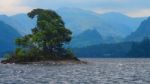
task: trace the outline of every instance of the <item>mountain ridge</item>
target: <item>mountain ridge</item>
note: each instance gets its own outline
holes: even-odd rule
[[[103,43],[103,38],[102,37],[96,29],[88,29],[90,30],[86,30],[82,33],[77,36],[73,37],[73,38],[70,44],[70,47],[84,47],[98,44]]]
[[[1,28],[0,35],[0,57],[2,57],[3,53],[8,52],[14,51],[12,50],[16,47],[15,43],[15,39],[19,37],[20,37],[22,36],[18,33],[19,32],[14,29],[14,28],[2,21],[0,21],[0,30]]]
[[[133,18],[126,16],[123,14],[117,13],[113,13],[114,16],[111,16],[111,18],[116,18],[114,19],[113,20],[108,18],[109,15],[109,18],[111,14],[110,13],[98,14],[94,12],[86,10],[75,8],[66,8],[62,9],[62,8],[57,10],[58,14],[61,15],[66,24],[67,27],[74,32],[78,32],[74,34],[76,35],[77,33],[77,35],[84,31],[88,29],[97,29],[100,34],[104,37],[108,37],[110,36],[117,37],[119,36],[123,38],[127,36],[132,32],[135,31],[138,26],[139,26],[140,22],[142,22],[145,18],[141,17],[143,18]],[[120,18],[119,22],[118,20],[117,22],[118,18],[118,15],[124,18]],[[118,24],[113,24],[116,22]],[[105,14],[105,18],[104,16]],[[125,22],[124,20],[125,18]]]
[[[150,16],[149,18],[143,21],[135,32],[131,33],[126,39],[128,41],[140,41],[144,39],[145,37],[149,37],[150,39]]]

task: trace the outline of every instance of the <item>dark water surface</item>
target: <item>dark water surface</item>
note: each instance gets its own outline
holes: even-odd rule
[[[30,65],[23,65],[9,64],[3,65],[5,64],[0,64],[0,84],[150,84],[150,59],[81,59],[89,62],[89,64],[85,65],[86,64],[76,65]]]

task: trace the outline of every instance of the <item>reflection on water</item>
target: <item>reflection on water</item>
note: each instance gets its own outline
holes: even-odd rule
[[[83,59],[81,60],[85,60],[89,62],[89,64],[85,65],[86,64],[76,65],[19,65],[11,64],[13,65],[7,64],[8,65],[0,64],[0,84],[150,84],[150,59]]]

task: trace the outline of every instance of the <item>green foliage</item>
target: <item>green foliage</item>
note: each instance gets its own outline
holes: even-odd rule
[[[15,54],[17,55],[15,56],[21,57],[25,56],[25,51],[21,48],[17,48]]]
[[[4,58],[9,59],[11,57],[10,54],[6,54],[5,53]]]
[[[36,9],[27,14],[31,18],[35,18],[33,17],[37,16],[37,25],[33,30],[32,28],[32,33],[33,33],[29,39],[28,37],[28,41],[32,42],[31,44],[35,47],[41,50],[47,52],[45,51],[50,52],[54,52],[54,50],[59,50],[57,49],[62,48],[63,44],[70,42],[71,38],[71,33],[72,35],[71,31],[65,28],[63,21],[62,21],[60,16],[56,14],[56,12],[50,10]]]
[[[20,47],[16,49],[15,55],[14,57],[19,60],[30,61],[47,60],[51,60],[70,59],[75,58],[72,53],[73,52],[70,52],[64,48],[63,49],[63,45],[70,42],[71,40],[71,36],[72,32],[70,30],[66,29],[64,23],[59,15],[57,15],[57,13],[51,10],[35,9],[29,13],[28,14],[29,17],[33,19],[35,17],[37,17],[37,23],[36,27],[32,29],[32,34],[26,35],[24,37],[16,39],[16,44]]]

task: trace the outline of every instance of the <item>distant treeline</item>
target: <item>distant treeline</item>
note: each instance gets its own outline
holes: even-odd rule
[[[102,44],[91,46],[86,47],[82,48],[74,48],[73,50],[75,54],[79,57],[85,57],[96,58],[94,57],[99,58],[135,58],[150,57],[150,39],[146,38],[144,38],[144,40],[140,42],[124,42],[120,43],[108,44]]]

